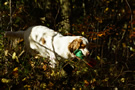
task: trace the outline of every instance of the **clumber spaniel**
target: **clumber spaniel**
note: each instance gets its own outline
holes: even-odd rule
[[[60,57],[66,59],[70,59],[75,57],[73,53],[74,51],[78,49],[82,51],[83,55],[85,56],[89,55],[88,46],[88,41],[85,37],[79,36],[64,36],[57,32],[44,26],[34,26],[29,28],[25,31],[20,31],[14,32],[8,31],[5,33],[6,37],[23,38],[25,43],[25,46],[27,50],[28,51],[32,54],[34,54],[34,55],[38,53],[41,56],[47,58],[49,57],[50,61],[50,64],[52,68],[55,68],[56,61],[57,57]]]

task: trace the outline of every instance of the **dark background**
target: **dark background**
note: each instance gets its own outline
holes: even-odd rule
[[[14,0],[10,1],[6,0],[1,0],[0,3],[0,53],[0,84],[0,89],[40,89],[49,89],[49,90],[54,88],[59,89],[88,89],[107,88],[111,89],[115,87],[125,89],[127,90],[131,88],[134,89],[135,87],[135,40],[134,42],[135,34],[135,17],[134,19],[135,11],[135,0]],[[62,69],[64,68],[60,63],[60,67],[55,70],[49,69],[47,59],[43,58],[37,58],[30,56],[23,52],[24,49],[22,40],[12,41],[7,39],[3,37],[4,31],[12,31],[25,30],[29,27],[36,25],[43,25],[55,30],[65,35],[81,35],[87,37],[91,43],[89,47],[90,49],[91,55],[87,61],[94,66],[90,67],[82,61],[72,62],[68,62],[76,67],[72,75],[66,75]]]

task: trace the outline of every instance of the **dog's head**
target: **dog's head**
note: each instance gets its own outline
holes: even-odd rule
[[[78,49],[81,50],[84,56],[88,56],[89,54],[88,45],[89,43],[87,39],[83,37],[80,37],[75,39],[69,44],[68,48],[71,53],[72,53],[76,50]]]

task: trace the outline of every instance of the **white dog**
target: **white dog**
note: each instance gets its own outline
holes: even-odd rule
[[[25,31],[21,31],[13,32],[9,31],[5,33],[6,37],[23,38],[25,43],[25,46],[27,50],[28,51],[32,54],[40,54],[40,56],[45,57],[49,57],[50,61],[50,64],[52,68],[55,68],[56,60],[58,56],[65,59],[70,59],[75,57],[73,53],[74,51],[78,49],[82,51],[83,55],[85,56],[89,55],[88,46],[88,41],[85,37],[79,36],[64,36],[57,32],[44,26],[34,26],[29,28]]]

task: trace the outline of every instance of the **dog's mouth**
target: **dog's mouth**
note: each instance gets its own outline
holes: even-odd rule
[[[78,49],[74,51],[74,53],[78,58],[83,59],[84,59],[85,56],[83,54],[81,50]]]
[[[90,55],[89,51],[86,49],[80,49],[83,55],[87,57],[88,56]]]
[[[83,59],[85,59],[83,58],[89,56],[89,52],[88,51],[85,53],[84,54],[85,51],[78,49],[74,51],[74,53],[78,58]]]

